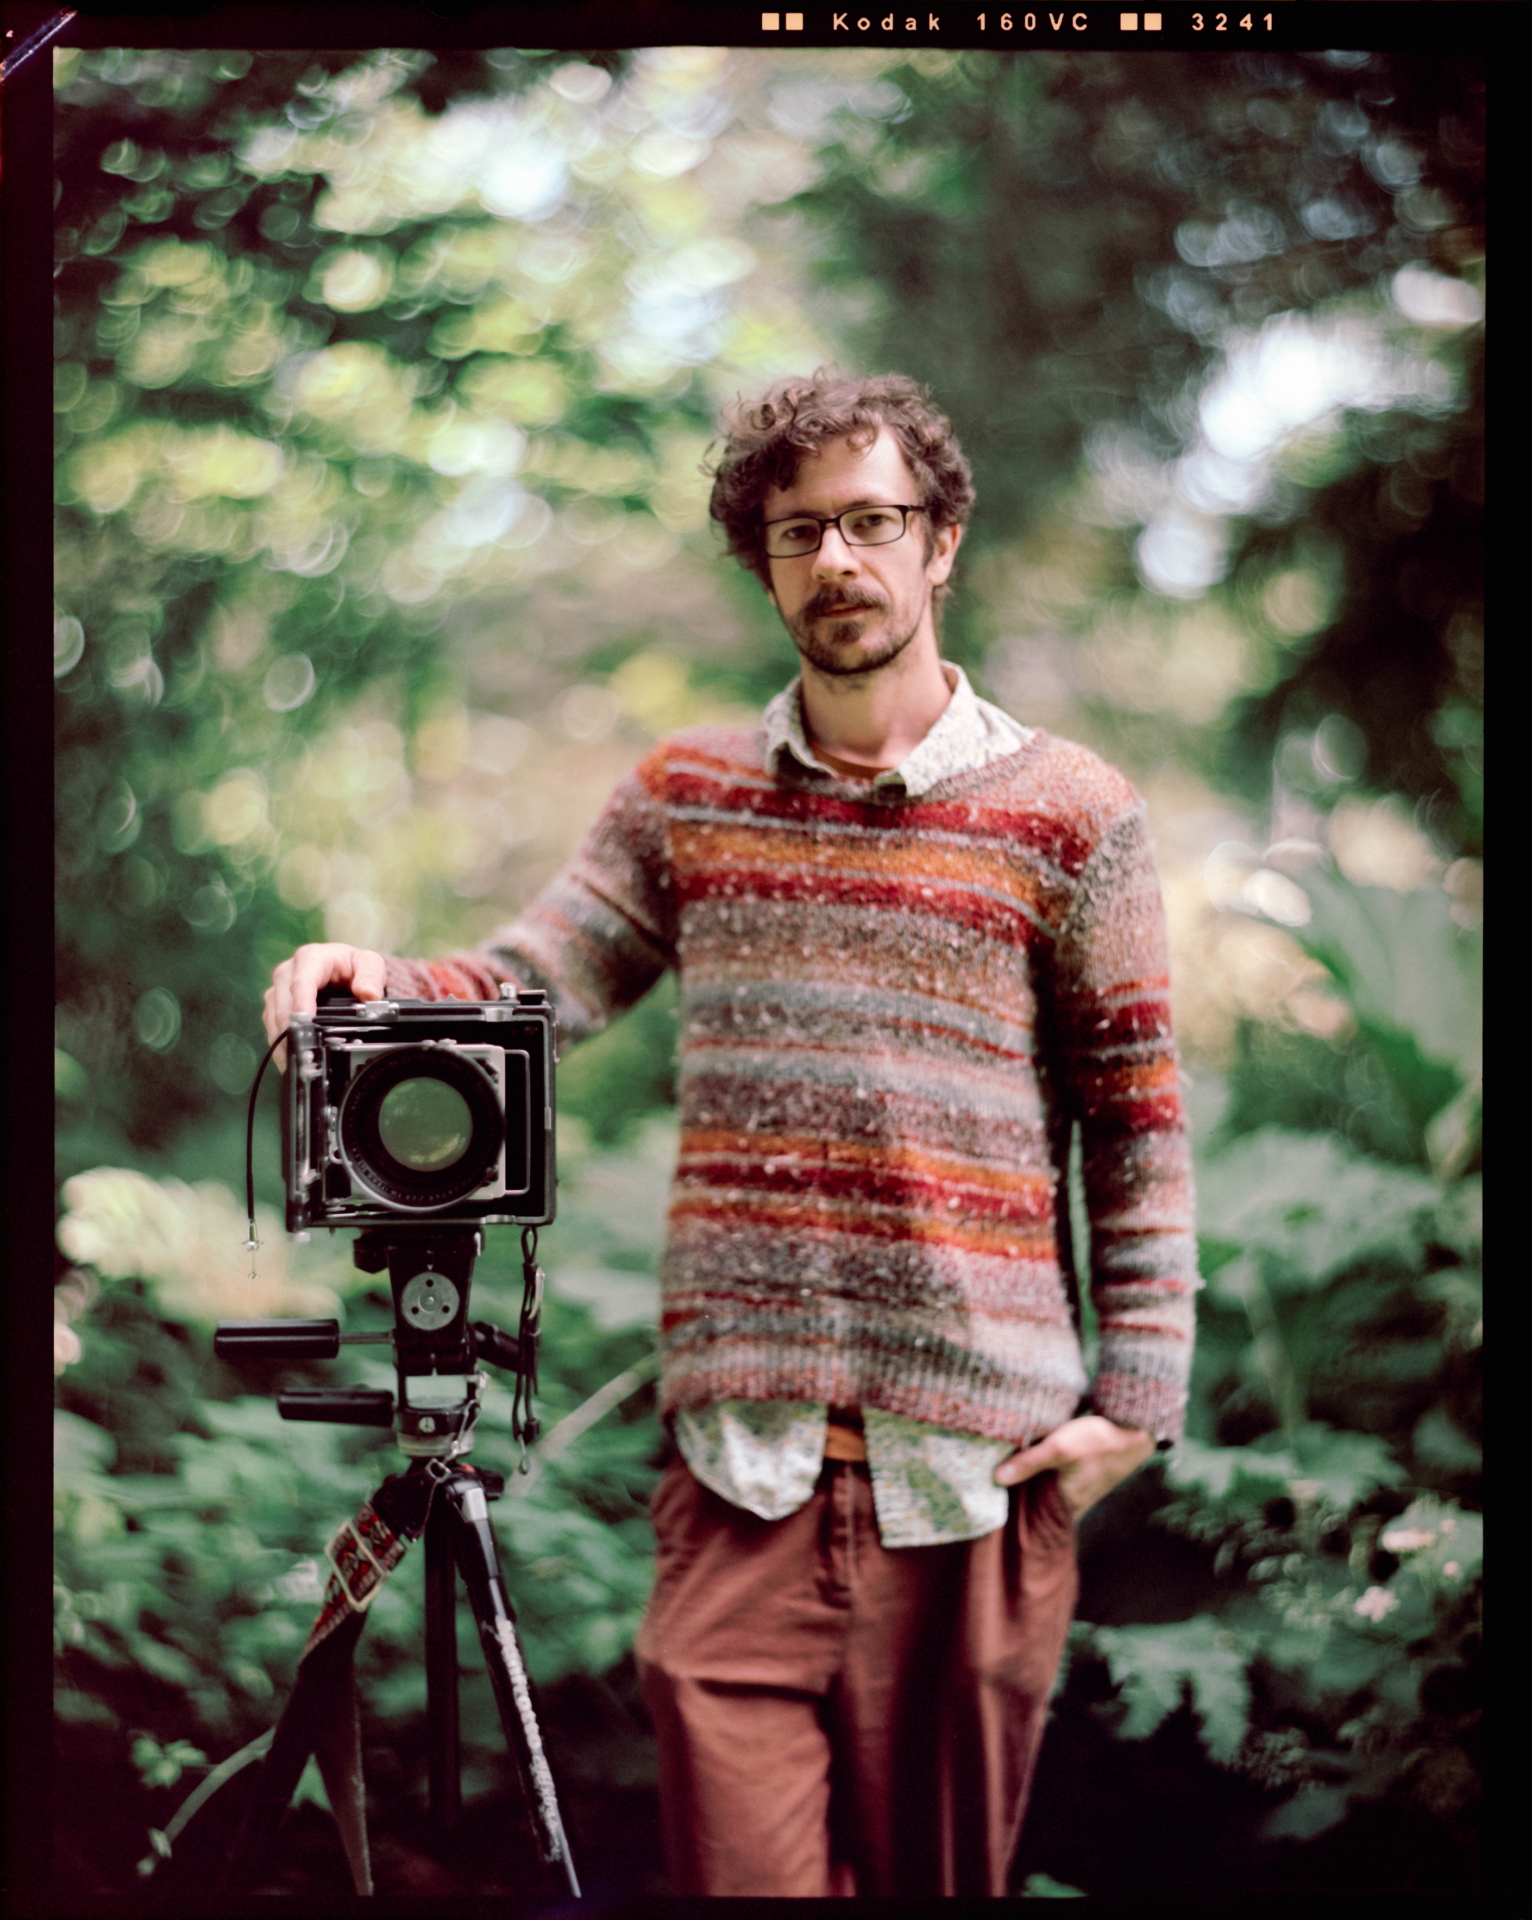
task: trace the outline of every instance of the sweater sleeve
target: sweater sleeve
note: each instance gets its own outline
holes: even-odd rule
[[[574,857],[520,917],[500,929],[476,951],[432,962],[391,958],[387,964],[387,992],[426,999],[495,997],[502,983],[545,989],[557,1013],[561,1044],[573,1043],[601,1029],[609,1019],[640,999],[676,957],[676,917],[663,806],[663,762],[659,751],[620,783]]]
[[[1086,866],[1053,954],[1052,1002],[1061,1098],[1081,1125],[1085,1194],[1091,1236],[1090,1283],[1099,1329],[1099,1357],[1090,1399],[1094,1410],[1124,1425],[1149,1429],[1159,1441],[1179,1438],[1183,1428],[1195,1324],[1194,1296],[1198,1286],[1192,1173],[1169,1005],[1168,945],[1162,901],[1141,803],[1106,832]]]

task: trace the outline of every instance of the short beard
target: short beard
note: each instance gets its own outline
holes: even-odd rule
[[[785,623],[801,658],[821,672],[833,677],[851,677],[876,672],[897,659],[913,640],[919,628],[918,622],[905,633],[889,632],[876,650],[848,661],[840,650],[856,642],[859,630],[850,620],[833,623],[826,638],[815,634],[814,625],[829,607],[848,604],[878,611],[889,611],[883,599],[823,589],[808,600],[793,621]]]

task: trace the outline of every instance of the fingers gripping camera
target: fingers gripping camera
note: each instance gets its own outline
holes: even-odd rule
[[[554,1215],[554,1106],[555,1018],[544,993],[507,988],[499,1002],[330,1001],[311,1017],[293,1017],[282,1117],[288,1231],[398,1225],[413,1219],[444,1225],[545,1225]]]

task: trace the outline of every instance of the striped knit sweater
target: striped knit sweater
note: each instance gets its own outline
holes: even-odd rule
[[[1085,749],[1042,733],[994,764],[944,780],[919,797],[810,775],[787,756],[768,764],[763,733],[700,726],[665,740],[617,789],[577,855],[528,912],[474,955],[436,963],[390,961],[390,993],[490,997],[505,978],[551,991],[565,1041],[579,1039],[637,1000],[669,965],[678,968],[682,1017],[681,1140],[662,1275],[662,1410],[755,1399],[859,1405],[994,1439],[1028,1443],[1075,1412],[1086,1381],[1074,1322],[1063,1164],[1071,1122],[1081,1121],[1099,1357],[1091,1404],[1119,1423],[1179,1437],[1190,1361],[1196,1279],[1190,1170],[1170,1025],[1164,919],[1140,802],[1125,779]]]

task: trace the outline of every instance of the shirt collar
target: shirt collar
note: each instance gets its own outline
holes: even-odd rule
[[[877,789],[899,785],[910,798],[917,798],[945,779],[973,770],[1019,749],[1034,733],[976,695],[962,667],[944,661],[941,667],[953,694],[946,708],[922,740],[898,767],[877,772],[870,784]],[[779,768],[781,755],[789,753],[805,768],[833,779],[841,778],[815,756],[804,727],[800,675],[769,702],[763,715],[768,763]]]

